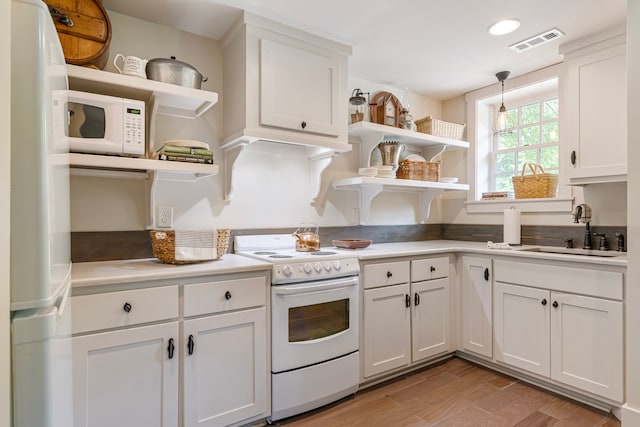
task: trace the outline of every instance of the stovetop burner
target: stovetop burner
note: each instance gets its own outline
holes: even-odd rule
[[[256,252],[252,252],[256,255],[275,255],[278,253],[271,251],[258,251]]]
[[[273,255],[269,255],[269,258],[293,258],[293,256],[291,255],[280,254],[276,254],[274,253]]]
[[[310,255],[334,255],[338,252],[328,251],[313,251],[315,252],[310,252]]]

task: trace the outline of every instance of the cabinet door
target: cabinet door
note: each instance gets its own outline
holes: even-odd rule
[[[450,331],[449,278],[420,282],[411,284],[413,304],[411,324],[412,338],[412,361],[415,362],[450,350]]]
[[[567,91],[566,106],[570,148],[568,170],[569,179],[596,180],[605,178],[615,180],[626,180],[627,166],[627,117],[618,109],[609,106],[621,106],[623,113],[627,98],[626,81],[626,65],[625,44],[615,46],[567,61]],[[575,151],[575,161],[572,161],[571,151]]]
[[[73,338],[74,427],[125,427],[158,426],[166,427],[178,425],[178,347],[177,343],[178,331],[178,322],[86,335]],[[174,345],[173,355],[169,354],[169,345]]]
[[[364,291],[364,322],[363,326],[364,334],[363,342],[364,350],[364,377],[368,377],[400,367],[408,365],[411,360],[410,329],[410,306],[409,283],[367,290]]]
[[[184,381],[184,426],[225,426],[262,415],[266,415],[267,407],[267,379],[266,308],[246,310],[184,321],[183,327]]]
[[[551,378],[556,380],[619,402],[623,402],[623,306],[621,302],[562,293],[552,292],[551,325]]]
[[[496,282],[494,286],[494,296],[495,358],[499,361],[545,376],[550,376],[549,321],[549,291],[525,286],[519,286]]]
[[[293,130],[335,136],[339,136],[339,102],[344,102],[339,91],[339,81],[341,61],[337,54],[312,45],[292,40],[288,43],[262,38],[260,42],[260,125],[271,126]]]
[[[462,348],[487,357],[492,357],[492,284],[491,259],[465,256],[462,261]]]

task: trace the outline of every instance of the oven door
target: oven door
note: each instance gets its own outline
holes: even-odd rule
[[[358,276],[344,278],[285,285],[271,286],[272,338],[272,372],[277,373],[315,364],[348,354],[357,350],[359,341],[358,312]]]

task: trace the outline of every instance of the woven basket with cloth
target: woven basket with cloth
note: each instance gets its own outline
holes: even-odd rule
[[[228,248],[230,233],[230,229],[217,229],[164,230],[152,230],[150,233],[152,244],[153,255],[164,263],[175,264],[187,264],[213,260],[221,258]]]

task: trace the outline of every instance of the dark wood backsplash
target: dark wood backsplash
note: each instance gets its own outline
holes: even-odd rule
[[[489,241],[502,242],[502,225],[438,224],[418,225],[370,226],[320,227],[321,245],[330,247],[332,239],[369,239],[377,243],[431,240],[441,239],[484,242]],[[75,232],[71,232],[71,256],[73,262],[102,261],[124,259],[147,258],[153,257],[149,232],[143,231]],[[572,226],[524,226],[521,230],[521,244],[532,245],[565,246],[565,239],[572,238],[576,247],[582,248],[584,236],[584,227]],[[228,251],[233,252],[233,237],[237,235],[264,234],[288,234],[294,231],[295,227],[289,228],[263,229],[249,229],[231,230],[231,242]],[[626,226],[604,226],[600,227],[592,227],[592,232],[605,233],[609,239],[611,249],[617,249],[614,233],[618,232],[626,235]],[[593,237],[593,247],[597,248],[599,240]]]

